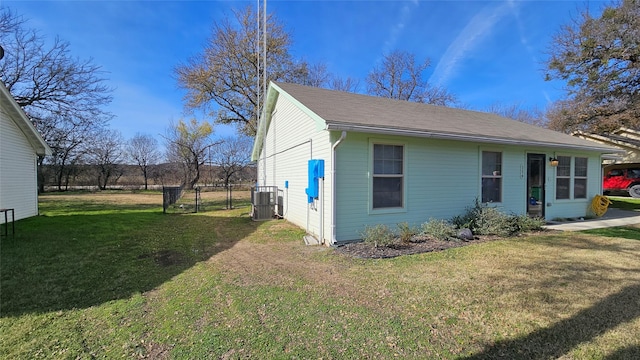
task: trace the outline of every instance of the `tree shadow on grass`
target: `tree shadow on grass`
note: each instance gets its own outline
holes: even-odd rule
[[[630,251],[629,246],[626,246],[618,242],[605,242],[592,238],[591,235],[594,235],[606,237],[614,237],[612,236],[593,232],[591,230],[572,233],[570,241],[565,235],[553,235],[553,234],[535,238],[535,243],[543,243],[548,246],[568,250],[583,250],[606,251],[618,254],[620,253],[635,254],[635,252]],[[635,240],[633,237],[614,236],[631,240]],[[638,229],[638,235],[640,235],[640,229]],[[588,234],[586,237],[583,233]]]
[[[489,346],[481,353],[464,358],[469,360],[474,359],[548,359],[557,358],[567,353],[581,343],[589,341],[624,323],[633,321],[640,316],[640,284],[636,284],[624,288],[620,291],[605,298],[587,309],[581,311],[568,319],[562,320],[546,328],[535,331],[526,336],[511,340],[499,341]],[[637,355],[639,350],[637,346],[622,349],[610,358],[623,358],[632,354]]]
[[[235,245],[239,241],[255,231],[258,225],[247,216],[237,216],[167,215],[160,212],[140,211],[114,211],[113,213],[34,217],[17,222],[15,238],[2,238],[0,245],[0,317],[89,307],[113,300],[127,298],[134,294],[149,291],[200,262]]]
[[[633,345],[635,346],[624,347],[626,348],[619,349],[605,358],[605,360],[609,360],[632,359],[640,359],[640,345]]]

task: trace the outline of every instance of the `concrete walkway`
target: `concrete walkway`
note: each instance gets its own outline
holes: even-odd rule
[[[640,212],[610,208],[603,217],[578,221],[551,223],[543,227],[549,229],[567,231],[576,231],[601,228],[640,224]]]

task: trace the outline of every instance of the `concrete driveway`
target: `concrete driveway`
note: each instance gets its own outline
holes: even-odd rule
[[[640,212],[636,211],[623,210],[615,208],[610,208],[602,217],[598,218],[565,222],[551,223],[543,227],[549,229],[567,231],[576,231],[600,228],[622,226],[640,224]]]

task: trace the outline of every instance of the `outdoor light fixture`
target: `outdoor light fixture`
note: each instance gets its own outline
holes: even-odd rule
[[[550,156],[549,161],[550,166],[555,167],[557,167],[559,162],[557,158],[553,157],[551,157]]]

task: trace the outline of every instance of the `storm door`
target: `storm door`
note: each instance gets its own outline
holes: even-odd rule
[[[527,214],[532,217],[544,217],[545,201],[545,154],[527,154]]]

